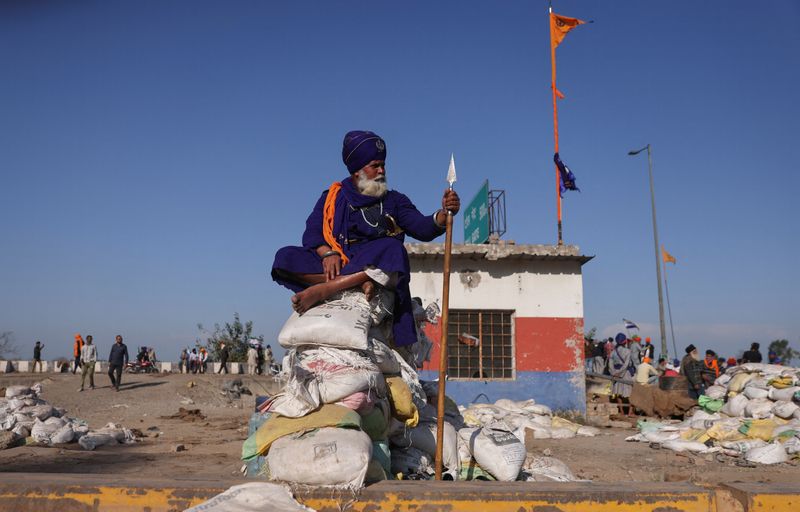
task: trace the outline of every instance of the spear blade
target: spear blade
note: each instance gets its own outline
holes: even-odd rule
[[[455,182],[457,181],[456,170],[454,160],[454,156],[451,152],[451,158],[447,175],[447,180],[449,184],[449,188],[452,190]]]

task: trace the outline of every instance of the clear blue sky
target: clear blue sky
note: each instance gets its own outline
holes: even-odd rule
[[[552,243],[556,241],[548,32],[545,1],[264,2],[258,1],[0,1],[0,256],[0,330],[12,330],[26,358],[36,338],[46,343],[46,357],[69,354],[73,332],[92,333],[104,353],[119,332],[131,346],[154,345],[162,359],[175,358],[179,347],[195,341],[198,321],[207,325],[232,319],[234,311],[255,322],[257,332],[273,340],[289,312],[289,293],[267,279],[275,249],[299,242],[305,217],[323,188],[346,174],[340,159],[341,136],[350,129],[372,129],[387,139],[389,184],[409,195],[423,211],[432,211],[439,202],[450,153],[455,152],[462,198],[468,199],[488,176],[492,187],[508,191],[508,238],[521,243]],[[558,50],[562,157],[576,174],[582,193],[567,193],[564,206],[564,239],[596,258],[584,267],[585,322],[607,336],[619,330],[622,317],[633,319],[654,336],[658,319],[646,157],[626,157],[627,150],[653,144],[660,239],[679,262],[668,270],[677,341],[730,354],[754,341],[786,337],[799,349],[798,279],[797,145],[800,134],[800,3],[793,0],[760,2],[720,1],[699,2],[555,2],[556,12],[596,22],[572,31]],[[459,218],[455,239],[463,240]]]

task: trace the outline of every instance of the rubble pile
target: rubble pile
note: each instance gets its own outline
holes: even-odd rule
[[[677,452],[718,453],[749,463],[772,464],[786,462],[793,458],[800,458],[800,374],[800,369],[775,365],[756,363],[749,363],[730,368],[715,381],[698,400],[700,408],[690,417],[681,422],[640,421],[638,425],[640,432],[626,440],[652,443],[652,447],[669,449]]]
[[[12,443],[27,444],[37,443],[50,446],[55,445],[76,442],[85,450],[93,450],[98,446],[109,444],[132,443],[135,439],[131,431],[111,423],[100,429],[90,430],[85,421],[67,417],[64,409],[53,407],[40,397],[42,386],[38,383],[31,386],[11,386],[6,389],[5,398],[0,398],[0,431],[11,432],[13,436]]]
[[[437,434],[438,382],[421,382],[415,370],[398,352],[390,348],[392,295],[383,289],[368,303],[362,293],[344,292],[300,315],[293,313],[280,332],[279,341],[288,350],[283,362],[284,389],[261,404],[250,422],[250,434],[242,449],[246,475],[302,485],[360,488],[364,483],[396,478],[428,479],[433,477]],[[574,480],[574,476],[556,459],[528,458],[524,442],[527,430],[537,437],[571,437],[588,428],[554,417],[547,407],[528,402],[499,401],[494,405],[475,405],[462,409],[447,397],[443,431],[443,474],[445,479],[516,480],[520,478]]]

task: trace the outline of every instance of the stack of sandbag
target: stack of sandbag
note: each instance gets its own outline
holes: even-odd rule
[[[706,453],[718,451],[730,456],[742,458],[754,463],[769,464],[784,462],[797,455],[800,450],[800,369],[759,363],[750,363],[730,368],[714,382],[698,400],[700,408],[682,422],[639,422],[639,433],[627,439],[633,441],[648,442],[655,446],[673,450]]]
[[[25,438],[33,442],[50,446],[74,442],[78,442],[83,449],[92,450],[101,445],[135,442],[135,438],[129,430],[110,424],[99,430],[90,430],[84,421],[65,416],[66,411],[53,407],[40,397],[42,386],[38,383],[32,386],[11,386],[6,389],[5,398],[0,398],[0,430],[11,431],[17,439]]]
[[[598,435],[599,430],[594,427],[581,425],[554,415],[548,406],[541,404],[536,404],[533,399],[518,401],[507,399],[501,399],[492,404],[472,404],[462,410],[463,417],[467,426],[476,427],[482,427],[498,422],[504,422],[519,440],[524,443],[526,435],[533,439],[562,439],[580,436],[592,437]]]
[[[248,462],[247,472],[276,481],[319,486],[358,488],[367,482],[391,478],[393,474],[389,441],[391,421],[398,422],[401,430],[416,427],[419,421],[419,408],[425,404],[423,391],[415,371],[390,347],[393,294],[382,288],[369,303],[362,292],[345,291],[299,315],[295,313],[286,321],[278,340],[288,350],[283,362],[285,387],[261,405],[254,430],[243,445],[242,458]]]

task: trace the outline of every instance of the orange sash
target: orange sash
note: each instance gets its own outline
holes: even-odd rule
[[[341,189],[341,182],[334,182],[329,188],[328,194],[325,201],[323,211],[323,220],[322,227],[324,240],[331,248],[331,250],[340,252],[343,266],[347,264],[349,260],[333,233],[335,210],[335,204],[337,196]]]

